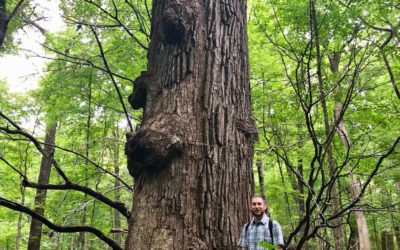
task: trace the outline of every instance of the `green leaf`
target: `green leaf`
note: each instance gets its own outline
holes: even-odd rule
[[[277,245],[274,245],[264,241],[262,241],[258,244],[261,246],[270,250],[272,250],[278,247]]]

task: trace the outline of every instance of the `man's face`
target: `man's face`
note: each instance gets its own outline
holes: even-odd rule
[[[251,201],[251,213],[256,217],[262,217],[266,209],[266,205],[263,200],[262,198],[258,197],[253,197]]]

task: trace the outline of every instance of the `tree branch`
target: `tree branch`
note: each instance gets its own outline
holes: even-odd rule
[[[117,14],[115,15],[112,14],[106,10],[99,4],[96,3],[91,0],[83,0],[87,3],[91,4],[100,10],[109,17],[116,21],[117,23],[121,25],[121,26],[136,43],[142,48],[146,50],[148,50],[148,47],[143,44],[126,26],[122,23]],[[144,34],[146,35],[145,32]]]
[[[107,174],[119,180],[125,187],[131,191],[133,191],[132,187],[119,177],[114,174],[96,163],[89,158],[80,153],[60,146],[54,145],[50,145],[58,149],[74,154],[82,158],[90,163],[94,166],[102,171]],[[49,145],[43,142],[36,140],[33,136],[29,137],[28,136],[29,134],[23,131],[19,130],[11,130],[7,128],[1,127],[0,126],[0,131],[3,131],[9,134],[19,134],[27,138],[27,141],[33,142],[36,146],[35,142],[39,144],[40,145]],[[55,165],[58,166],[58,162],[57,161],[53,159],[53,164],[57,164]],[[66,179],[64,179],[67,183],[71,181],[65,176]],[[65,175],[62,170],[58,167],[63,174]],[[31,140],[33,139],[34,141]]]
[[[378,172],[379,168],[384,160],[386,158],[391,154],[392,154],[400,142],[400,137],[398,137],[390,148],[385,154],[381,156],[375,166],[373,171],[372,171],[362,187],[358,196],[352,200],[349,204],[340,211],[334,214],[327,219],[328,220],[332,220],[340,216],[353,207],[359,202],[364,194],[366,189],[373,178],[376,174]]]
[[[88,232],[93,234],[115,250],[122,250],[122,248],[115,242],[102,233],[101,231],[93,227],[87,226],[62,226],[55,224],[50,221],[45,217],[24,206],[14,202],[6,199],[0,196],[0,206],[3,206],[13,210],[21,212],[27,214],[36,219],[40,221],[48,227],[53,230],[58,232],[65,233]]]
[[[89,195],[98,200],[117,210],[128,219],[130,218],[130,213],[125,204],[121,202],[117,202],[113,201],[105,196],[99,192],[93,190],[84,186],[79,185],[72,183],[61,184],[57,185],[53,184],[41,184],[29,182],[26,178],[22,182],[22,186],[34,188],[38,189],[57,190],[74,190],[82,192]]]
[[[129,118],[129,116],[124,102],[120,91],[117,83],[116,82],[114,77],[113,74],[112,74],[107,61],[105,55],[102,44],[100,40],[94,27],[92,26],[90,26],[90,28],[95,37],[97,43],[100,51],[101,56],[103,60],[104,65],[106,68],[106,70],[110,77],[118,94],[119,99],[125,113],[127,121],[129,125],[131,133],[132,131],[133,133],[133,128]]]
[[[25,0],[20,0],[16,5],[12,12],[8,15],[7,20],[8,18],[8,21],[12,19],[16,14],[21,6]]]

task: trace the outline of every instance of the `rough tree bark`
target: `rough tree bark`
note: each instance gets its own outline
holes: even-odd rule
[[[258,134],[251,113],[249,86],[248,55],[246,27],[246,0],[154,0],[152,10],[152,29],[147,68],[136,81],[134,92],[128,99],[134,108],[144,108],[143,120],[139,131],[134,134],[127,134],[127,142],[125,150],[128,157],[128,165],[131,175],[135,177],[135,194],[133,200],[133,210],[125,249],[236,249],[241,226],[248,220],[249,200],[253,190],[252,159],[253,151],[252,144]]]
[[[44,156],[43,154],[42,158],[38,180],[38,184],[42,184],[45,185],[49,183],[49,180],[54,150],[55,139],[56,131],[56,123],[50,127],[45,137]],[[28,246],[27,250],[39,250],[41,241],[42,229],[42,222],[36,219],[32,218],[29,237]],[[41,215],[45,214],[44,213],[45,205],[47,190],[45,189],[37,189],[35,199],[35,210],[33,210]]]

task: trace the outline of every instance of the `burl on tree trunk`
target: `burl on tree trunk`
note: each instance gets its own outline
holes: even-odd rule
[[[257,129],[251,113],[246,25],[246,1],[236,0],[153,0],[151,42],[149,47],[147,70],[135,81],[133,94],[129,97],[129,101],[134,109],[143,108],[144,114],[141,126],[136,133],[127,134],[126,151],[129,171],[135,179],[135,190],[126,249],[236,249],[241,226],[249,219],[249,200],[253,190],[252,160],[253,152],[252,146],[257,134]]]

